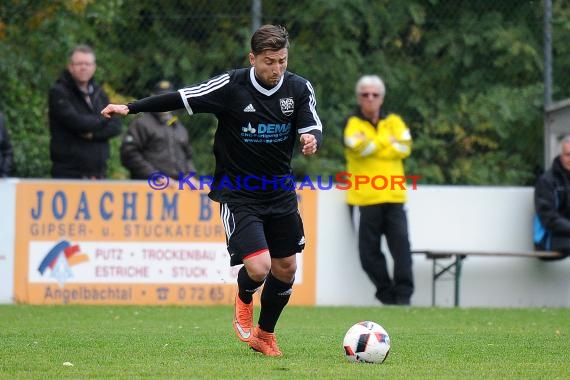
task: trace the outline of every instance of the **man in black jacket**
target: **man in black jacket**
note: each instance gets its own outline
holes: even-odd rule
[[[106,119],[100,116],[100,112],[109,102],[108,97],[100,86],[92,80],[96,69],[95,52],[88,45],[79,45],[72,50],[67,68],[49,90],[49,117],[51,137],[50,146],[50,152],[52,163],[52,178],[72,178],[101,179],[106,177],[107,163],[110,154],[109,139],[120,134],[121,129],[120,121],[116,118]]]
[[[565,136],[561,142],[561,152],[553,161],[551,169],[542,174],[536,184],[535,189],[535,209],[541,223],[550,235],[546,247],[540,247],[541,249],[554,250],[560,252],[563,258],[570,255],[570,136]]]

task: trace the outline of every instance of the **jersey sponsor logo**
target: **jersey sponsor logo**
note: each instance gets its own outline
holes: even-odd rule
[[[245,143],[279,143],[287,140],[291,138],[290,133],[292,128],[291,123],[260,123],[253,126],[249,122],[246,127],[242,127],[241,135]]]
[[[256,133],[256,129],[255,129],[251,126],[251,122],[250,124],[249,122],[247,127],[242,127],[242,131],[245,133],[249,133],[254,134]]]
[[[268,124],[261,123],[257,125],[258,134],[262,134],[267,133],[271,134],[276,133],[281,133],[288,134],[290,131],[291,125],[290,123],[274,124],[268,123],[270,124]]]
[[[282,113],[286,116],[291,116],[294,111],[294,102],[293,98],[289,97],[290,98],[283,98],[279,99],[280,106]]]
[[[256,112],[256,111],[252,104],[251,103],[245,107],[243,111],[246,112]]]

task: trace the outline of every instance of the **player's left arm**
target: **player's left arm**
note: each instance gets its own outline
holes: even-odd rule
[[[314,90],[310,82],[307,81],[300,104],[300,108],[297,115],[297,122],[300,127],[297,131],[300,136],[301,150],[304,155],[311,155],[315,154],[322,144],[322,124],[316,109],[316,98]]]

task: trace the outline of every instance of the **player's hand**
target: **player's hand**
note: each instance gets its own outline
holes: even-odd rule
[[[303,155],[307,156],[315,154],[317,150],[317,142],[315,136],[311,134],[302,134],[300,137],[300,141]]]
[[[101,115],[105,118],[110,118],[115,114],[124,116],[128,115],[129,111],[127,105],[109,104],[101,111]]]

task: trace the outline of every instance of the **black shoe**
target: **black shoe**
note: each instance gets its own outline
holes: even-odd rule
[[[396,305],[405,305],[409,306],[411,304],[410,299],[411,298],[405,297],[396,297],[395,302]]]
[[[376,291],[375,296],[382,304],[387,305],[393,305],[397,304],[395,299],[392,293],[385,294],[385,293],[379,294],[381,293],[377,292]]]

